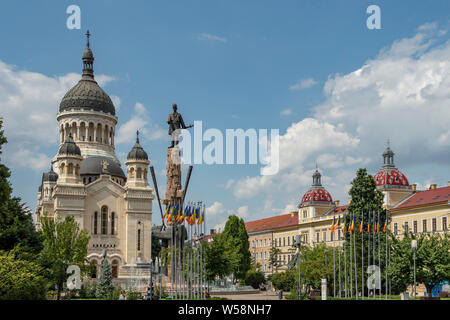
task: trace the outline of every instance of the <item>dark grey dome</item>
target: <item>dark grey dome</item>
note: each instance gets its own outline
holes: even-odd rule
[[[46,173],[43,173],[42,181],[56,182],[58,178],[58,174],[54,172],[52,166],[50,167],[50,171]]]
[[[89,30],[86,35],[88,40],[87,45],[82,58],[83,62],[83,71],[82,78],[74,87],[69,90],[63,98],[60,104],[59,111],[61,112],[72,109],[81,110],[91,110],[98,111],[115,115],[115,108],[110,98],[103,90],[94,79],[94,72],[93,67],[94,57],[89,44]]]
[[[119,165],[115,161],[107,157],[97,156],[95,157],[90,157],[86,158],[81,161],[80,172],[80,176],[87,175],[94,175],[107,174],[118,177],[125,178],[125,174]],[[101,162],[106,161],[107,165],[107,169],[103,171],[103,166]]]
[[[138,135],[137,134],[136,142],[134,146],[130,152],[128,153],[127,160],[148,160],[148,156],[140,144],[139,141]]]
[[[80,155],[81,157],[81,152],[79,147],[77,146],[72,137],[71,133],[70,133],[68,138],[63,144],[60,148],[58,154],[61,155],[65,154],[70,155]]]
[[[72,109],[81,110],[91,110],[98,111],[115,115],[115,108],[110,98],[100,87],[95,80],[81,79],[73,88],[69,90],[63,98],[60,104],[59,111],[61,112]]]

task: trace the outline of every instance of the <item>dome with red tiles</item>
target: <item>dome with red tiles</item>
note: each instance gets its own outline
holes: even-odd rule
[[[407,177],[399,170],[395,167],[394,162],[394,153],[388,145],[387,149],[383,153],[384,164],[380,171],[373,176],[376,186],[379,188],[389,188],[406,189],[410,189],[409,183]]]
[[[316,168],[315,174],[314,172],[313,177],[313,183],[310,189],[303,195],[300,206],[305,206],[313,204],[332,204],[332,198],[330,194],[321,184],[321,175]]]

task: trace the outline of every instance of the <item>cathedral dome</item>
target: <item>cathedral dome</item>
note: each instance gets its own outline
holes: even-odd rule
[[[87,46],[82,58],[83,64],[83,70],[82,79],[72,88],[64,96],[60,104],[59,111],[61,112],[73,109],[78,110],[92,110],[112,114],[110,115],[115,115],[115,108],[113,103],[109,96],[107,95],[94,79],[93,65],[94,57],[89,44],[89,30],[87,33]]]
[[[317,169],[313,175],[313,183],[311,187],[303,196],[301,202],[301,206],[305,206],[313,204],[332,204],[332,198],[330,194],[321,184],[321,175]]]
[[[43,173],[42,181],[56,182],[58,178],[58,174],[57,173],[53,171],[53,167],[51,165],[50,170],[50,171],[46,173]]]
[[[388,142],[388,145],[382,156],[384,160],[383,166],[379,172],[375,174],[373,178],[377,187],[380,188],[387,188],[408,189],[410,188],[408,180],[406,176],[399,170],[395,167],[394,162],[394,152],[390,148]]]
[[[142,147],[139,142],[139,140],[138,136],[139,132],[137,132],[137,136],[135,145],[134,146],[130,152],[128,153],[127,160],[148,160],[148,156],[147,154]]]
[[[80,170],[80,176],[87,175],[97,175],[106,174],[118,177],[125,178],[125,174],[119,165],[115,161],[107,157],[98,156],[94,157],[90,157],[86,158],[81,161]],[[103,161],[106,161],[106,170],[103,169],[104,163]]]
[[[68,138],[61,146],[58,153],[60,155],[77,155],[81,156],[81,151],[80,149],[74,141],[71,134],[70,133]]]

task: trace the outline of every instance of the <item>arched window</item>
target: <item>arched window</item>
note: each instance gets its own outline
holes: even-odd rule
[[[92,260],[90,263],[90,274],[91,278],[97,278],[97,262],[96,260]]]
[[[78,163],[75,167],[75,174],[78,175],[79,175],[80,167]]]
[[[101,210],[101,234],[107,235],[107,226],[108,212],[108,208],[105,206],[103,206]]]
[[[130,170],[130,176],[128,177],[133,178],[134,178],[134,169],[133,166]]]
[[[142,178],[142,170],[143,169],[139,168],[137,170],[137,177],[138,179]]]
[[[112,276],[113,278],[117,278],[118,276],[118,267],[119,263],[118,260],[114,259],[112,262],[111,267],[112,265]]]
[[[111,215],[111,234],[114,235],[115,233],[115,212],[112,212]]]
[[[73,174],[73,164],[71,163],[69,163],[68,168],[68,172],[66,173],[70,174]]]
[[[63,163],[61,163],[60,168],[60,174],[64,174],[65,164]]]
[[[96,235],[97,233],[98,219],[98,215],[97,211],[95,212],[94,213],[93,229],[93,234]]]

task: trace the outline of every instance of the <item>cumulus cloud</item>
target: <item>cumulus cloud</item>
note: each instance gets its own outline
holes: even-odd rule
[[[396,155],[396,163],[404,172],[408,167],[432,162],[448,165],[450,158],[450,63],[450,42],[445,42],[440,38],[447,33],[437,29],[437,24],[428,24],[419,28],[413,37],[402,39],[383,49],[372,59],[366,61],[360,68],[346,74],[330,76],[324,87],[325,101],[312,109],[313,117],[304,119],[291,125],[284,135],[280,135],[280,172],[273,176],[251,176],[240,179],[233,184],[233,191],[236,199],[246,199],[262,195],[266,202],[275,199],[282,200],[286,203],[294,203],[292,199],[299,199],[312,183],[311,177],[317,163],[322,174],[322,182],[336,199],[347,200],[350,183],[358,167],[376,167],[382,163],[381,154],[385,147],[385,141],[389,138]],[[307,84],[300,82],[290,88],[294,90],[301,89]],[[265,206],[263,214],[268,215],[271,210]]]
[[[5,134],[9,142],[5,147],[5,160],[10,168],[24,167],[39,170],[49,167],[50,159],[42,150],[43,147],[56,145],[59,137],[58,128],[56,117],[61,99],[68,90],[75,85],[80,78],[80,74],[72,73],[55,77],[50,77],[43,74],[19,69],[0,60],[0,114],[4,121]],[[104,75],[97,75],[96,78],[100,84],[104,85],[115,78]]]
[[[226,43],[227,41],[227,39],[223,37],[219,37],[219,36],[207,33],[201,33],[197,35],[197,40],[198,40],[216,41]]]
[[[295,84],[290,86],[289,89],[292,90],[301,90],[309,88],[317,84],[318,82],[312,78],[306,78],[308,79],[303,79],[298,82]]]
[[[149,140],[157,140],[167,138],[167,131],[162,129],[156,124],[152,124],[147,108],[141,103],[137,102],[134,107],[133,115],[130,119],[120,126],[117,132],[116,142],[117,144],[126,143],[130,144],[134,142],[136,138],[136,131],[139,130],[140,134]]]

